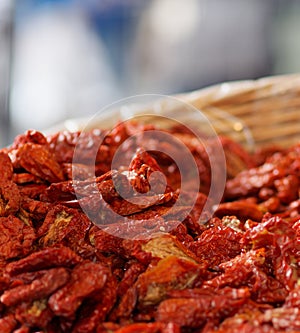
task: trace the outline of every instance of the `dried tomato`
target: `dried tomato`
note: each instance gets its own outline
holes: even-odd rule
[[[300,144],[286,149],[272,147],[250,154],[230,139],[224,138],[198,140],[192,132],[182,125],[162,132],[171,134],[176,140],[160,140],[159,136],[148,139],[145,131],[156,129],[153,125],[126,122],[120,123],[111,131],[98,129],[80,133],[61,132],[50,136],[31,130],[17,137],[11,147],[0,150],[0,168],[2,177],[0,184],[0,331],[6,333],[66,333],[122,333],[141,332],[178,333],[183,332],[214,333],[280,333],[300,330],[299,254],[300,216]],[[219,139],[224,149],[227,166],[227,183],[222,203],[216,207],[208,196],[212,178],[210,157]],[[194,181],[189,164],[180,171],[175,158],[182,159],[182,149],[175,143],[179,140],[189,149],[195,161],[201,181],[199,190],[192,187]],[[112,170],[113,157],[118,149],[124,159],[116,170]],[[181,189],[182,171],[186,177],[188,190]],[[135,140],[126,140],[135,134]],[[151,151],[144,150],[151,144]]]
[[[35,130],[29,130],[22,134],[18,135],[14,140],[12,145],[11,148],[12,150],[20,148],[22,146],[27,143],[33,143],[42,145],[46,145],[47,144],[47,140],[45,136],[40,132]]]
[[[76,251],[77,246],[79,241],[85,239],[85,235],[89,228],[91,223],[85,215],[78,211],[74,209],[69,208],[59,205],[57,205],[49,211],[45,218],[44,222],[38,231],[38,236],[42,238],[40,238],[40,244],[46,247],[61,244],[67,245]]]
[[[75,324],[73,328],[73,333],[83,333],[94,332],[95,329],[100,322],[103,322],[110,312],[114,305],[116,301],[117,295],[117,282],[113,275],[109,271],[107,280],[103,288],[90,302],[90,305],[87,301],[84,307],[79,310],[78,319]]]
[[[11,160],[6,152],[0,152],[0,165],[1,175],[3,180],[12,180],[14,174],[13,173],[13,166]]]
[[[35,176],[50,182],[56,182],[64,180],[64,176],[61,168],[55,158],[46,146],[30,143],[26,143],[18,149],[17,156],[18,163],[27,171]]]
[[[24,272],[28,272],[40,270],[45,268],[58,267],[62,266],[67,267],[73,266],[77,264],[82,261],[81,257],[77,255],[70,249],[66,247],[60,246],[61,247],[46,248],[42,250],[35,252],[24,258],[20,260],[13,262],[9,263],[6,267],[6,271],[11,275],[16,275]]]
[[[46,297],[50,295],[59,288],[61,287],[68,281],[69,275],[65,268],[54,268],[45,272],[44,276],[34,280],[32,283],[25,285],[21,285],[5,291],[0,298],[1,302],[7,306],[12,306],[20,303],[24,301],[30,302],[36,300]]]
[[[0,258],[5,259],[10,259],[18,257],[22,257],[26,255],[31,251],[33,242],[37,238],[34,230],[31,226],[27,225],[22,221],[16,217],[12,216],[7,217],[0,217]]]
[[[251,219],[255,221],[259,221],[261,220],[263,216],[263,212],[260,210],[259,206],[250,202],[244,201],[235,201],[233,202],[221,203],[218,207],[215,213],[215,215],[222,218],[224,216],[235,216],[240,219],[243,220]]]
[[[159,304],[155,319],[162,322],[171,322],[175,323],[181,327],[199,328],[205,324],[207,320],[220,320],[227,316],[231,316],[236,313],[241,306],[246,302],[249,297],[249,291],[246,289],[238,289],[222,294],[223,293],[207,294],[203,293],[200,297],[192,298],[194,297],[184,298],[172,298],[165,300]]]
[[[0,318],[0,329],[1,333],[11,333],[17,325],[17,323],[16,319],[15,319],[13,314],[10,314],[4,317]]]
[[[20,199],[21,201],[20,194],[18,188],[16,184],[9,180],[0,180],[0,216],[7,216],[11,214],[16,214],[18,211],[20,207]]]
[[[204,267],[189,260],[180,259],[172,255],[159,261],[157,265],[153,268],[149,267],[146,272],[141,274],[138,279],[136,284],[138,295],[138,300],[140,308],[158,304],[165,298],[168,291],[176,289],[184,289],[193,286],[206,278],[207,273]]]
[[[242,236],[241,232],[237,232],[231,228],[224,225],[223,226],[221,222],[217,222],[216,226],[212,226],[206,230],[194,241],[188,244],[189,249],[194,253],[199,260],[206,262],[208,266],[212,269],[217,269],[217,266],[221,263],[229,260],[235,257],[240,254],[242,249],[240,243]]]
[[[108,277],[109,272],[106,267],[99,263],[84,262],[77,265],[72,271],[70,281],[50,297],[48,303],[51,309],[56,315],[66,317],[72,317],[77,309],[85,298],[91,297],[102,290]]]

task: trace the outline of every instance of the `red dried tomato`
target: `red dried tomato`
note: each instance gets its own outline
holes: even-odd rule
[[[17,137],[12,146],[0,151],[0,169],[2,177],[0,184],[0,333],[66,333],[130,333],[137,332],[178,333],[183,332],[200,333],[279,333],[300,331],[300,294],[299,289],[300,263],[300,144],[286,149],[272,147],[250,154],[229,138],[221,138],[226,157],[228,178],[222,203],[214,208],[208,196],[212,176],[209,155],[217,142],[213,140],[199,142],[188,129],[178,126],[167,131],[188,148],[194,157],[201,180],[199,191],[184,191],[180,189],[181,176],[179,168],[171,156],[181,157],[181,151],[170,142],[160,142],[158,138],[151,138],[151,152],[144,151],[146,136],[140,134],[133,142],[126,141],[130,136],[154,129],[153,125],[130,123],[120,123],[111,131],[95,130],[83,133],[58,133],[47,137],[36,131],[29,131]],[[117,170],[111,170],[114,154],[118,149],[128,163]],[[203,224],[198,220],[214,210],[214,216]],[[114,236],[106,231],[121,234],[125,239]],[[195,207],[189,207],[190,199],[195,199]],[[190,170],[185,167],[184,171],[189,176]]]

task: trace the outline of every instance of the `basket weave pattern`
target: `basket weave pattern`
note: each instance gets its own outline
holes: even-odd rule
[[[249,129],[252,135],[256,146],[260,147],[272,144],[280,145],[285,147],[300,141],[300,75],[286,75],[260,79],[255,81],[245,81],[226,83],[178,96],[182,99],[200,109],[209,117],[214,118],[214,114],[216,110],[224,111],[237,118]],[[239,125],[236,130],[228,134],[228,126],[223,122],[218,122],[217,131],[221,134],[226,134],[243,143],[243,137],[239,135],[241,128]]]

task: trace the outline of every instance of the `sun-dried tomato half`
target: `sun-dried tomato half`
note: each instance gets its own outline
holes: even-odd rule
[[[182,142],[192,154],[200,177],[200,186],[194,188],[189,165],[180,170],[173,157],[182,158],[182,151],[170,141],[162,142],[155,137],[150,140],[152,151],[145,151],[146,137],[142,132],[157,129],[154,125],[127,122],[118,124],[112,131],[97,129],[80,133],[61,132],[47,136],[37,131],[31,130],[17,137],[11,146],[0,151],[0,333],[155,333],[279,333],[300,331],[300,144],[285,149],[278,147],[267,147],[251,154],[229,138],[219,138],[224,150],[227,166],[227,182],[221,204],[215,205],[209,197],[212,175],[209,154],[213,152],[218,138],[195,140],[194,134],[183,125],[163,130]],[[114,155],[118,150],[126,162],[112,170]],[[183,190],[181,184],[183,170],[189,185]],[[131,141],[127,139],[136,134],[141,134]],[[194,207],[190,207],[190,201],[195,201]]]

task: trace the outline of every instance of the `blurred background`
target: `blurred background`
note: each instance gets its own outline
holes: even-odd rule
[[[167,94],[188,91],[224,81],[258,78],[269,75],[300,72],[300,1],[292,0],[87,0],[0,0],[0,147],[7,145],[15,135],[31,128],[42,130],[69,118],[89,116],[118,99],[136,94],[149,93]]]

